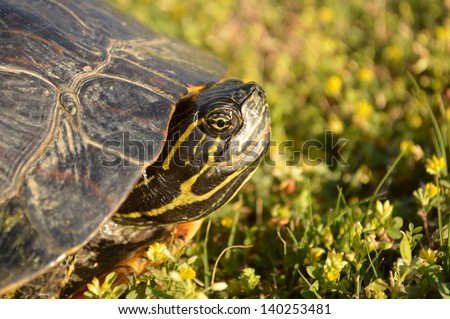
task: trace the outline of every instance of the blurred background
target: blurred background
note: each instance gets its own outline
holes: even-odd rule
[[[212,53],[228,64],[228,76],[260,83],[266,91],[272,115],[273,144],[265,162],[233,202],[211,216],[209,224],[205,223],[195,242],[186,252],[187,256],[200,255],[202,262],[195,269],[198,281],[206,285],[210,282],[212,268],[221,251],[233,245],[253,245],[248,249],[230,249],[218,264],[216,278],[228,283],[228,288],[214,296],[235,297],[360,297],[381,298],[445,296],[449,291],[448,220],[449,188],[447,169],[450,111],[450,0],[432,0],[323,1],[302,0],[194,1],[172,0],[112,0],[113,5],[129,13],[162,34],[183,40]],[[419,284],[425,277],[427,284]]]

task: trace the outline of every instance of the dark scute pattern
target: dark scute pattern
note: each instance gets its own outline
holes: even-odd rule
[[[80,92],[82,127],[85,134],[97,143],[113,149],[137,161],[143,167],[149,165],[159,153],[174,105],[171,105],[167,99],[157,94],[137,85],[115,79],[97,78],[84,84]]]
[[[0,181],[0,203],[14,184],[16,176],[21,168],[27,163],[50,132],[51,121],[54,116],[55,108],[55,101],[56,93],[53,88],[39,79],[25,74],[17,74],[2,72],[0,71]]]

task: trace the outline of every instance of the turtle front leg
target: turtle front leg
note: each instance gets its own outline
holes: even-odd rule
[[[117,276],[111,288],[123,284],[128,285],[128,278],[130,275],[137,277],[152,267],[160,265],[162,261],[152,261],[147,257],[148,245],[144,246],[131,253],[121,260],[113,267],[111,271],[106,272],[99,278],[99,282],[104,282],[107,275],[111,272],[115,272]],[[160,242],[165,244],[170,249],[170,253],[173,255],[179,252],[188,244],[198,231],[202,223],[203,219],[200,220],[167,226],[167,231],[161,239],[154,242]],[[67,296],[69,298],[85,298],[84,293],[88,290],[86,285],[84,285],[74,293]]]

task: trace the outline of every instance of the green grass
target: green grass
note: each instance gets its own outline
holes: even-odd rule
[[[448,158],[450,147],[450,69],[449,65],[450,37],[449,1],[434,0],[386,1],[296,1],[257,0],[241,1],[173,1],[115,0],[115,4],[163,34],[179,38],[210,51],[229,65],[228,76],[258,82],[265,88],[271,109],[274,144],[265,162],[233,202],[210,216],[183,255],[168,259],[158,268],[133,281],[129,297],[292,298],[431,298],[450,297],[449,191]]]

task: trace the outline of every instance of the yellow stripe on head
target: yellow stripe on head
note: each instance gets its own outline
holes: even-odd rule
[[[201,121],[199,120],[198,120],[190,124],[177,141],[176,143],[171,149],[168,155],[165,159],[162,166],[163,170],[168,170],[170,166],[170,162],[172,159],[176,152],[194,129],[199,125]]]
[[[197,202],[201,202],[207,200],[217,192],[219,192],[224,188],[226,188],[233,179],[240,175],[241,172],[248,167],[242,167],[231,174],[218,185],[213,189],[206,193],[197,195],[191,192],[192,185],[193,185],[199,176],[199,175],[194,176],[190,179],[181,185],[182,193],[171,201],[171,202],[161,207],[153,209],[149,211],[143,212],[138,212],[128,213],[126,217],[136,218],[144,216],[157,216],[162,214],[167,211],[172,210],[179,206],[192,204]]]
[[[138,183],[134,186],[135,189],[139,188],[148,184],[155,178],[155,176],[151,176],[148,178],[144,179]]]

